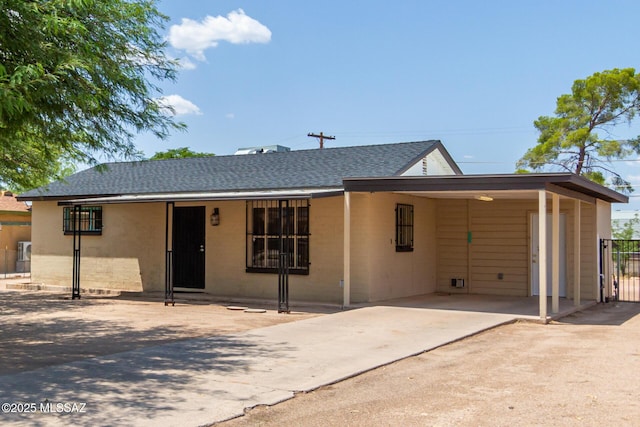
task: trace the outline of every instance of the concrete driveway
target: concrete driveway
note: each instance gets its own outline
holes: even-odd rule
[[[245,409],[259,404],[270,405],[291,398],[297,392],[315,389],[412,355],[418,354],[518,318],[518,314],[424,308],[404,306],[369,306],[343,312],[241,332],[175,342],[28,371],[0,376],[0,402],[4,404],[0,420],[3,425],[87,425],[194,426],[205,425],[242,415]]]

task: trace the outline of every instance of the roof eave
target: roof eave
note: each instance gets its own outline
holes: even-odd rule
[[[113,197],[120,196],[120,194],[97,194],[95,195],[69,195],[61,196],[63,195],[49,196],[42,195],[26,196],[18,196],[15,198],[19,201],[61,201],[75,199],[85,199],[103,197]]]
[[[555,185],[612,203],[628,203],[629,198],[625,195],[595,183],[577,175],[564,173],[552,174],[514,174],[492,175],[461,175],[439,176],[402,177],[362,178],[347,178],[343,180],[345,191],[352,192],[426,191],[439,192],[480,191],[547,190],[549,185]]]
[[[63,206],[78,205],[89,205],[141,203],[187,202],[226,201],[251,200],[276,200],[313,199],[338,196],[344,193],[343,188],[332,187],[326,188],[284,190],[240,191],[216,192],[188,193],[166,193],[133,195],[135,194],[104,197],[59,200],[57,204]]]

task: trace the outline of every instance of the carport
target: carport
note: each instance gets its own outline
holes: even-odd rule
[[[539,319],[547,320],[549,314],[560,313],[561,284],[566,282],[567,296],[573,298],[573,306],[580,306],[583,296],[599,302],[600,273],[597,268],[599,256],[599,239],[611,237],[611,203],[628,203],[628,197],[569,172],[543,174],[469,175],[409,177],[351,178],[344,180],[344,274],[343,305],[348,306],[351,301],[351,231],[352,217],[351,196],[355,193],[394,193],[435,200],[438,208],[444,212],[436,220],[436,229],[452,229],[451,234],[439,233],[434,251],[443,250],[450,235],[470,248],[476,245],[473,227],[480,227],[473,220],[478,217],[492,226],[483,229],[485,243],[491,240],[490,232],[511,227],[514,231],[508,238],[521,250],[517,258],[510,258],[509,247],[500,248],[500,239],[493,239],[492,261],[497,267],[508,270],[511,263],[519,265],[510,287],[493,286],[485,284],[503,280],[503,273],[499,272],[493,277],[492,272],[477,260],[477,249],[468,249],[466,254],[440,256],[436,268],[438,272],[438,290],[442,290],[447,279],[443,278],[448,269],[466,279],[466,293],[495,295],[530,296],[537,293]],[[447,222],[447,212],[454,212],[458,209],[466,209],[466,224],[458,224],[454,227]],[[451,257],[462,257],[456,271],[449,267]],[[551,302],[549,310],[548,295]]]

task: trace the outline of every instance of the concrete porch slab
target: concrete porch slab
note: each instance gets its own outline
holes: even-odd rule
[[[448,310],[468,312],[489,313],[511,315],[518,319],[536,321],[540,321],[539,314],[539,300],[538,296],[522,297],[517,297],[493,295],[459,294],[433,293],[422,295],[354,305],[354,307],[377,306],[381,305],[388,306],[422,308],[438,310]],[[582,301],[581,305],[576,307],[573,300],[565,298],[559,298],[559,313],[551,313],[552,300],[549,296],[547,300],[548,312],[547,321],[554,320],[568,315],[576,311],[583,310],[591,306],[597,302],[590,300]]]

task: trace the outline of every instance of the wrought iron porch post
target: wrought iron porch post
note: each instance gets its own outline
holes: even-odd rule
[[[72,300],[76,299],[80,299],[80,271],[81,249],[81,205],[75,205],[72,207],[73,213],[72,219],[73,241],[73,262],[72,285]]]
[[[289,249],[289,200],[279,200],[279,252],[278,279],[279,283],[278,290],[278,313],[289,313]]]
[[[173,223],[173,214],[174,202],[166,202],[166,217],[165,229],[165,298],[164,302],[165,306],[171,305],[175,307],[174,293],[173,260],[173,240],[172,242],[173,233],[170,233],[170,216]]]

